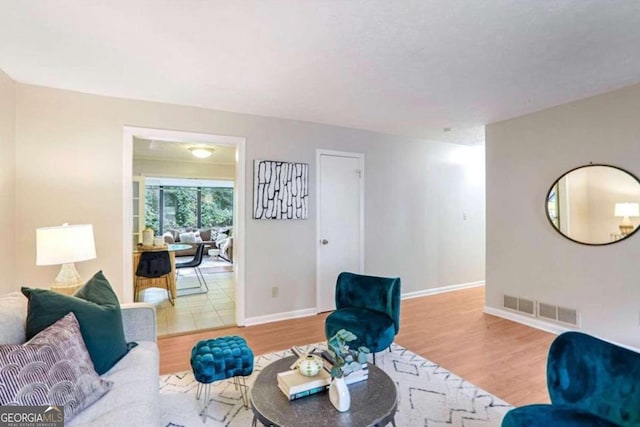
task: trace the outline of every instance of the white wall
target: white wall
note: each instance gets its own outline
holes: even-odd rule
[[[250,317],[315,308],[316,217],[315,212],[315,150],[319,148],[365,153],[366,174],[365,263],[367,272],[402,276],[404,292],[414,292],[435,287],[484,280],[484,191],[480,181],[464,174],[467,169],[482,169],[482,158],[474,159],[468,155],[474,150],[456,145],[414,140],[369,132],[303,122],[230,113],[187,107],[103,97],[17,84],[17,203],[16,234],[33,236],[35,227],[63,223],[94,223],[98,259],[76,264],[84,278],[101,268],[121,295],[122,257],[121,226],[122,198],[123,130],[124,125],[246,137],[247,182],[251,184],[253,159],[268,159],[310,163],[311,194],[309,219],[300,221],[260,221],[251,219],[252,190],[250,184],[246,195],[246,317]],[[16,244],[18,282],[46,287],[58,268],[34,266],[34,241],[31,237]],[[280,286],[279,298],[271,298],[271,286]],[[467,211],[468,219],[463,221],[463,210]]]
[[[588,177],[586,169],[580,169],[573,172],[570,177],[566,177],[567,182],[565,195],[568,199],[567,208],[568,206],[568,217],[567,226],[569,231],[568,234],[576,240],[586,242],[592,241],[590,234],[590,220],[589,213],[590,211]]]
[[[201,163],[171,160],[149,159],[133,159],[133,175],[142,175],[154,177],[169,177],[188,178],[215,179],[234,180],[235,176],[235,165],[223,164]]]
[[[552,228],[545,216],[545,199],[548,188],[561,175],[572,168],[592,162],[618,166],[640,177],[640,84],[616,91],[491,125],[486,127],[487,224],[486,305],[493,308],[501,308],[502,293],[528,298],[580,310],[583,329],[587,332],[640,348],[640,275],[638,265],[640,254],[640,236],[635,235],[619,243],[603,246],[587,246],[568,241]]]
[[[0,271],[2,272],[0,282],[0,294],[17,288],[15,280],[15,252],[13,246],[16,234],[14,233],[15,181],[15,83],[0,69],[0,228],[6,241],[4,245],[0,245]],[[30,234],[35,236],[35,230]]]

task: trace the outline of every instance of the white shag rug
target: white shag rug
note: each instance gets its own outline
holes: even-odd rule
[[[392,344],[392,352],[384,351],[376,354],[376,365],[387,373],[397,385],[399,401],[395,422],[398,427],[416,426],[425,427],[442,427],[446,426],[467,427],[499,427],[502,419],[511,406],[498,398],[466,381],[436,364],[400,346]],[[202,400],[195,400],[196,387],[197,383],[190,371],[160,376],[160,391],[161,425],[168,427],[227,426],[232,427],[251,426],[253,417],[251,409],[245,409],[239,391],[234,388],[232,379],[214,383],[211,392],[213,399],[209,407],[209,412],[214,418],[208,418],[204,424],[202,418],[198,416],[202,407]],[[254,373],[247,379],[247,385],[251,386],[257,373],[265,366],[278,359],[292,355],[290,350],[255,356]],[[305,347],[326,348],[326,342]]]

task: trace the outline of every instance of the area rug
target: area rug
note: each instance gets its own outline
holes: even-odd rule
[[[502,419],[511,406],[498,398],[482,390],[438,365],[423,358],[400,346],[393,344],[390,352],[384,351],[376,355],[377,366],[385,371],[394,381],[398,388],[399,403],[395,420],[398,427],[414,426],[427,427],[455,426],[460,427],[499,427]],[[196,382],[190,371],[160,376],[160,391],[161,425],[168,427],[215,426],[243,427],[251,425],[253,417],[251,410],[243,407],[240,392],[235,389],[231,380],[218,382],[213,385],[212,394],[213,400],[209,407],[209,412],[215,418],[209,419],[204,423],[198,415],[201,409],[202,401],[195,400]],[[265,366],[274,361],[293,354],[287,350],[255,357],[254,372],[247,380],[247,384],[251,386],[257,373]],[[305,347],[326,348],[326,342]]]

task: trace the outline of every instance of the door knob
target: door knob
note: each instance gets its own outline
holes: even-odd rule
[[[328,244],[328,240],[324,239],[323,239],[319,242],[323,245],[327,245]]]

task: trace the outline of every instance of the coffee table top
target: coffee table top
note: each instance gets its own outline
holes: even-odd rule
[[[398,399],[396,385],[385,372],[373,365],[369,365],[369,379],[349,386],[351,397],[351,405],[349,411],[341,413],[336,410],[329,401],[328,391],[292,401],[288,400],[277,385],[277,374],[287,370],[297,358],[292,355],[274,362],[265,367],[257,376],[251,391],[251,405],[255,418],[264,424],[284,427],[289,426],[297,426],[312,425],[316,427],[356,426],[385,425],[393,421],[397,409]]]

